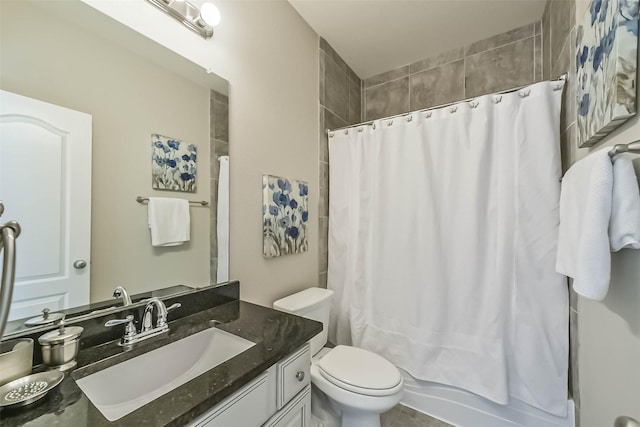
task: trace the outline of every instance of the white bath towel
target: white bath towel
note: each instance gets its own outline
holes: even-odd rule
[[[640,191],[637,178],[632,164],[633,156],[626,154],[621,154],[614,157],[613,174],[613,188],[612,211],[609,229],[611,249],[614,251],[618,251],[624,248],[640,249]]]
[[[613,165],[607,148],[596,152],[572,166],[563,178],[560,202],[560,223],[556,271],[574,279],[573,286],[575,291],[585,297],[599,301],[604,299],[609,287],[611,268],[611,251],[638,244],[640,221],[640,199],[636,177],[628,157],[619,155]]]
[[[162,247],[171,246],[178,246],[190,240],[190,219],[189,204],[187,200],[176,198],[166,198],[150,197],[148,207],[148,222],[151,233],[151,240],[152,246],[158,246]]]

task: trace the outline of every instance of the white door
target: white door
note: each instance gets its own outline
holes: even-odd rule
[[[53,311],[89,303],[91,200],[91,135],[92,117],[86,114],[5,91],[0,91],[0,198],[5,206],[4,219],[13,219],[20,223],[22,232],[16,242],[16,278],[9,320],[36,315],[45,307]]]

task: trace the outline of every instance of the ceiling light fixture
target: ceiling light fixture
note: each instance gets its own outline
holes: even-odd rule
[[[212,37],[213,33],[213,27],[217,26],[220,22],[220,13],[217,7],[211,3],[205,3],[199,8],[185,0],[146,0],[155,6],[184,25],[191,30],[199,34],[206,39]]]

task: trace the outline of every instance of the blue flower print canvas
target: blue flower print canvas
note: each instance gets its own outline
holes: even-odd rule
[[[192,144],[187,144],[180,140],[152,133],[151,138],[152,162],[152,185],[153,189],[162,190],[168,190],[184,192],[196,192],[197,188],[197,147]]]
[[[636,107],[638,31],[638,0],[591,0],[585,10],[581,24],[577,27],[576,42],[576,90],[578,147],[584,147],[593,145],[626,120],[636,114]]]
[[[263,175],[263,255],[268,258],[297,253],[306,252],[308,248],[307,236],[309,216],[308,191],[308,183],[269,175]]]

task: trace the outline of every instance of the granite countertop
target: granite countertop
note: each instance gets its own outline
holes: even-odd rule
[[[0,423],[3,427],[20,426],[92,426],[182,426],[195,419],[299,347],[322,330],[321,323],[242,301],[234,301],[170,322],[170,330],[168,334],[137,344],[127,351],[114,341],[81,350],[77,358],[78,367],[64,378],[61,384],[36,403],[22,408],[0,410]],[[116,421],[110,423],[81,391],[74,380],[209,328],[211,320],[219,321],[218,328],[255,342],[254,346],[235,357]],[[162,372],[149,372],[144,375],[162,375]]]

